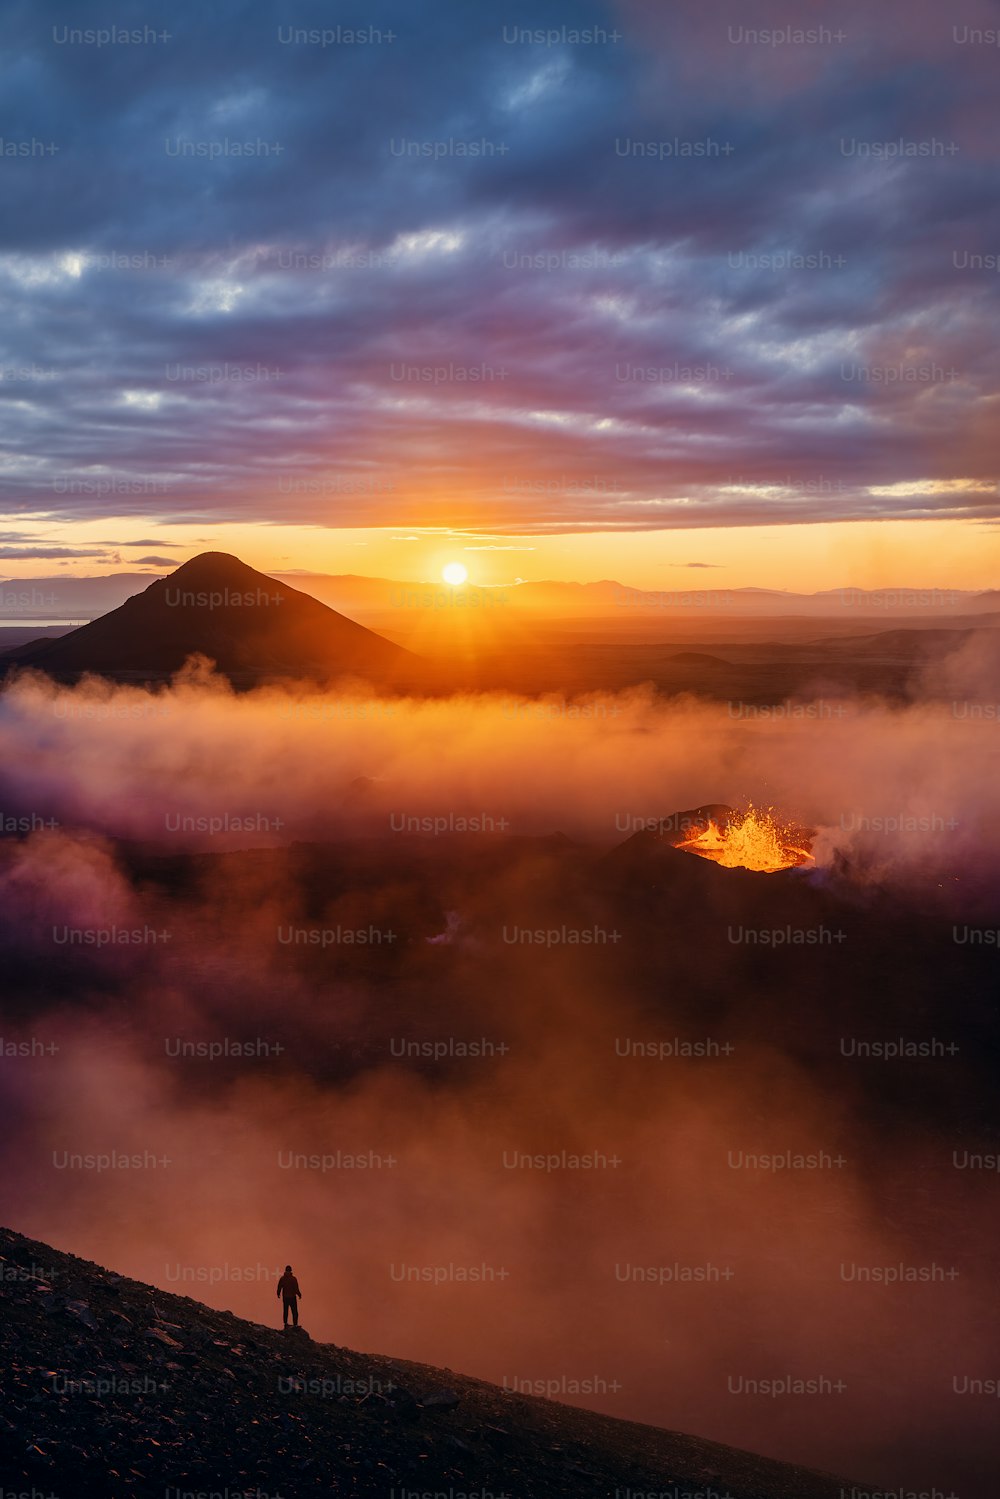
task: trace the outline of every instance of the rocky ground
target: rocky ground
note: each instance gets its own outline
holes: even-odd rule
[[[261,1326],[130,1279],[0,1228],[0,1470],[5,1490],[61,1499],[183,1499],[191,1494],[218,1499],[297,1499],[301,1495],[377,1495],[392,1499],[431,1494],[442,1499],[544,1499],[614,1495],[622,1489],[680,1499],[838,1499],[847,1482],[686,1436],[519,1394],[452,1372],[315,1343],[305,1333]]]

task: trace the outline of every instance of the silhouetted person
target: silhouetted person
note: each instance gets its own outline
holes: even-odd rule
[[[283,1324],[287,1329],[290,1311],[293,1326],[298,1327],[297,1301],[301,1296],[300,1287],[290,1265],[286,1265],[285,1270],[276,1287],[276,1296],[281,1297],[283,1305]]]

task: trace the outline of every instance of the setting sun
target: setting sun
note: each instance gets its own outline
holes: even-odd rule
[[[999,1097],[988,1061],[1000,1054],[1000,422],[999,0],[828,2],[541,0],[494,10],[460,3],[337,5],[228,0],[171,33],[141,6],[34,1],[35,22],[0,25],[17,104],[0,123],[0,185],[14,192],[16,230],[0,259],[0,1084],[0,1345],[0,1499],[181,1499],[319,1495],[496,1494],[579,1499],[997,1499]]]

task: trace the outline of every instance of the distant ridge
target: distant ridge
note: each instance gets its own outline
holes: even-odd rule
[[[418,658],[307,594],[255,570],[230,554],[208,551],[188,561],[167,577],[156,581],[111,612],[56,639],[35,640],[8,653],[3,660],[7,666],[34,667],[63,680],[88,672],[120,679],[158,679],[176,673],[193,654],[212,659],[220,671],[238,681],[253,681],[275,676],[328,678],[350,674],[385,686],[415,675]]]
[[[922,589],[903,586],[866,591],[849,586],[808,593],[752,587],[729,587],[717,581],[716,573],[676,571],[658,588],[638,588],[610,579],[581,583],[556,579],[484,586],[471,581],[463,591],[479,595],[481,605],[491,596],[502,596],[502,613],[533,612],[600,617],[712,614],[712,601],[722,599],[718,612],[734,617],[789,616],[887,620],[907,615],[943,619],[958,615],[979,616],[1000,613],[1000,590]],[[152,572],[124,572],[92,577],[66,575],[12,579],[0,581],[0,618],[17,625],[50,618],[77,620],[104,614],[156,580]],[[402,595],[432,591],[449,592],[439,580],[402,581],[354,574],[332,574],[302,570],[272,574],[281,584],[317,598],[332,608],[359,615],[392,615]],[[5,611],[3,599],[11,600]]]

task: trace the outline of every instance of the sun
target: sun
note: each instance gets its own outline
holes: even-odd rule
[[[450,562],[442,569],[442,576],[445,582],[453,586],[459,586],[465,583],[468,577],[468,570],[461,562]]]

